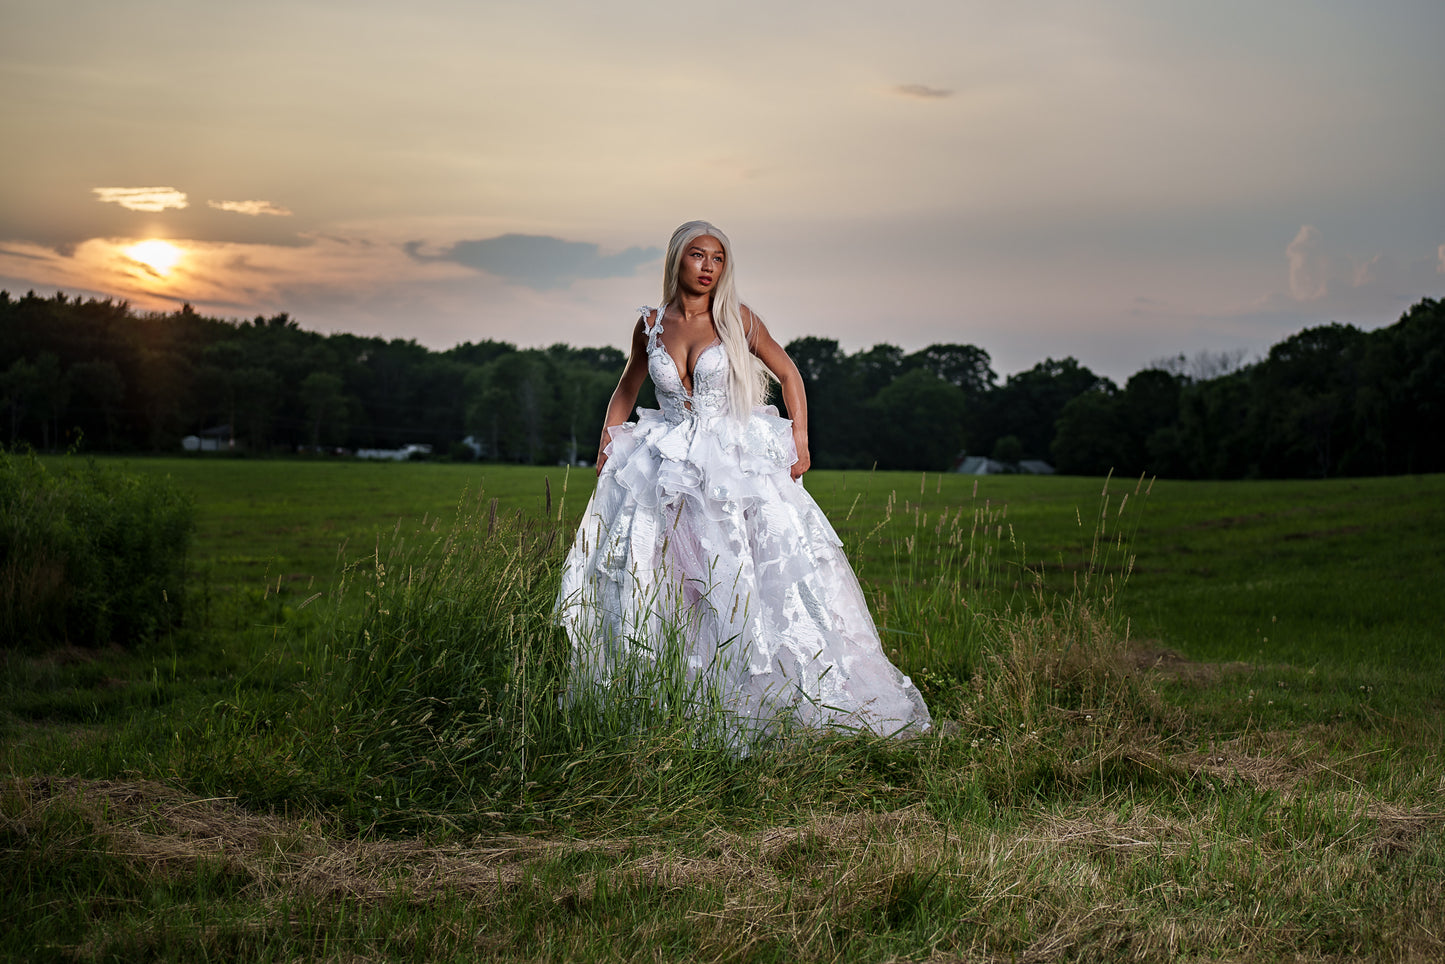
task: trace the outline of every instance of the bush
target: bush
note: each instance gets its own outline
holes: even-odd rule
[[[92,646],[114,643],[131,645],[151,638],[180,618],[186,552],[194,528],[192,502],[169,479],[141,478],[68,457],[58,472],[51,472],[34,456],[0,451],[0,646],[63,642]]]

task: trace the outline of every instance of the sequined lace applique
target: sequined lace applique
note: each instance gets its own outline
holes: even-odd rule
[[[654,323],[646,323],[652,308],[644,307],[639,309],[644,321],[649,362],[649,368],[663,413],[669,423],[675,424],[687,418],[727,414],[729,410],[728,387],[728,363],[725,348],[717,338],[701,351],[694,363],[692,375],[692,392],[687,390],[676,362],[661,341],[663,309],[658,309]]]

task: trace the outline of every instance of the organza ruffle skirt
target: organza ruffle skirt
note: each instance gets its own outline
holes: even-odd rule
[[[804,487],[789,476],[796,457],[790,424],[770,407],[758,408],[746,422],[723,416],[687,417],[671,425],[658,411],[640,410],[638,421],[613,428],[606,463],[565,563],[557,607],[572,646],[568,698],[670,700],[676,711],[721,719],[733,742],[745,745],[786,727],[866,729],[879,734],[918,733],[930,728],[929,710],[912,682],[887,660],[859,585],[834,530]]]

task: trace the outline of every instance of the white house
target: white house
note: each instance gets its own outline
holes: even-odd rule
[[[361,459],[406,461],[411,459],[414,454],[428,456],[432,455],[432,445],[423,443],[410,443],[398,449],[358,449],[355,456]]]

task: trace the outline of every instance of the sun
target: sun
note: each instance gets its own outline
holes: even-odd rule
[[[123,253],[132,260],[144,266],[153,273],[163,277],[168,276],[184,257],[185,252],[177,246],[164,240],[152,239],[135,244],[123,249]]]

